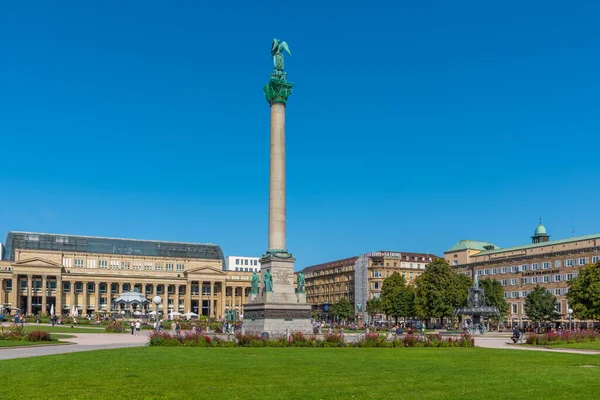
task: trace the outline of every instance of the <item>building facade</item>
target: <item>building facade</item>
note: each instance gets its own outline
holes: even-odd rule
[[[307,267],[302,271],[305,277],[307,302],[312,304],[313,308],[322,318],[326,318],[332,305],[338,302],[344,297],[354,304],[355,311],[360,317],[365,311],[366,303],[369,299],[380,296],[384,279],[388,277],[395,272],[401,274],[405,279],[407,283],[412,284],[416,278],[422,274],[427,264],[438,257],[434,255],[423,253],[410,253],[383,251],[379,251]]]
[[[223,253],[218,245],[153,241],[20,232],[9,232],[6,239],[4,260],[0,261],[0,304],[9,309],[26,313],[49,312],[53,305],[56,314],[67,314],[76,306],[79,315],[110,313],[113,301],[123,292],[137,290],[149,299],[159,295],[162,299],[161,312],[195,312],[199,314],[218,318],[227,315],[241,315],[250,289],[251,272],[239,271],[226,271]]]
[[[567,311],[569,307],[565,296],[568,291],[568,281],[577,275],[580,268],[590,263],[594,263],[600,260],[600,234],[567,238],[559,240],[551,240],[544,226],[540,223],[531,238],[531,243],[526,245],[502,248],[488,242],[462,240],[443,254],[445,259],[461,273],[471,276],[477,275],[481,279],[489,278],[499,281],[504,288],[504,297],[509,304],[508,321],[513,323],[528,321],[524,311],[525,298],[537,285],[541,285],[556,297],[559,303],[557,311],[562,315],[562,321],[566,322],[568,318]]]
[[[226,267],[225,270],[230,271],[255,272],[259,272],[261,266],[259,257],[233,256],[227,256],[225,259],[225,263]]]

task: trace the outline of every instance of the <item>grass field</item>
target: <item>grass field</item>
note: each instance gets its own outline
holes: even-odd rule
[[[69,326],[54,326],[56,327],[41,325],[33,324],[27,325],[27,323],[24,327],[26,332],[37,331],[44,331],[52,333],[103,333],[105,332],[104,328],[80,328],[76,327],[72,328]],[[8,329],[8,325],[4,325],[4,330]]]
[[[408,397],[422,399],[501,399],[546,398],[557,399],[596,398],[600,373],[600,357],[595,356],[512,350],[500,350],[473,348],[397,349],[233,348],[165,348],[144,347],[138,348],[99,351],[0,361],[0,374],[3,378],[1,399],[22,399],[23,391],[12,391],[11,387],[32,388],[27,393],[27,399],[186,399],[190,398],[231,399],[380,399]]]
[[[581,343],[561,344],[550,346],[547,347],[554,348],[562,348],[577,349],[596,350],[600,350],[600,341],[597,341],[593,342]]]
[[[34,342],[22,341],[4,340],[0,340],[0,348],[14,347],[27,346],[33,346],[52,345],[61,344],[57,341],[51,342]],[[63,334],[52,334],[51,337],[56,340],[60,339],[64,339],[73,338],[73,335]],[[63,341],[62,344],[66,344],[69,342]]]

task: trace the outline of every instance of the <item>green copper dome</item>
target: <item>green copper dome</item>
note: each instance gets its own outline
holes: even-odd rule
[[[533,235],[538,236],[547,235],[547,232],[545,226],[540,223],[535,230],[535,234]]]

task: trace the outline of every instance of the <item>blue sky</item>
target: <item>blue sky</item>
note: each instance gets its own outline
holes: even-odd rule
[[[297,268],[376,250],[443,252],[461,239],[489,240],[501,246],[527,244],[540,215],[554,239],[600,232],[598,206],[600,195],[598,157],[600,125],[600,2],[519,2],[443,1],[403,2],[208,2],[110,1],[94,4],[74,2],[6,2],[0,6],[0,188],[0,231],[21,230],[163,240],[219,243],[227,255],[261,255],[267,248],[269,109],[261,91],[273,67],[269,52],[274,36],[288,41],[293,57],[286,57],[287,78],[296,85],[287,107],[288,192],[288,249],[297,255]]]

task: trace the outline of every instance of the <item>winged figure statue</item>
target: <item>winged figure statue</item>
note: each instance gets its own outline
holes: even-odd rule
[[[291,53],[287,43],[278,39],[273,39],[271,53],[273,59],[274,65],[274,70],[273,77],[279,79],[285,80],[286,73],[284,71],[284,62],[283,51],[287,52],[291,57]]]

